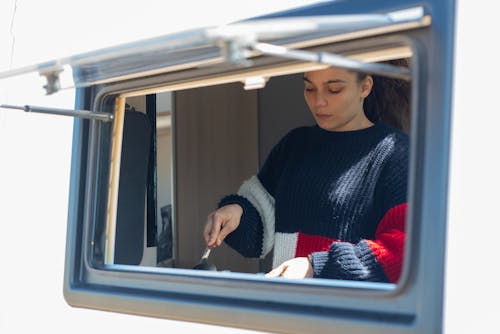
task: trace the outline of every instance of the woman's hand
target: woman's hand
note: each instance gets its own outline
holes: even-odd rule
[[[236,204],[232,204],[221,207],[208,215],[203,235],[208,248],[211,248],[219,246],[228,234],[234,231],[239,226],[241,217],[243,213],[242,207]]]
[[[312,278],[313,276],[313,269],[311,263],[307,257],[298,257],[287,261],[282,264],[271,271],[264,276],[267,277],[281,277],[293,279]]]

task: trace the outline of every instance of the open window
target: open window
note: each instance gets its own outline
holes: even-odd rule
[[[116,117],[114,132],[120,135],[122,142],[111,146],[122,154],[110,154],[117,159],[112,162],[110,195],[108,202],[106,224],[93,236],[94,240],[106,240],[106,244],[96,243],[96,254],[107,254],[104,259],[93,258],[96,263],[115,264],[131,264],[143,266],[193,269],[199,261],[205,245],[202,236],[207,215],[224,195],[234,193],[241,183],[257,172],[278,140],[294,127],[314,125],[314,121],[303,98],[304,83],[302,73],[319,65],[305,63],[301,65],[280,65],[258,71],[264,81],[257,89],[249,89],[247,80],[261,77],[253,73],[248,75],[240,69],[242,79],[232,79],[222,76],[211,80],[201,86],[186,84],[179,88],[166,86],[158,88],[160,93],[135,91],[125,95],[124,117]],[[272,270],[269,259],[246,259],[224,244],[212,252],[210,260],[221,271],[261,274]],[[412,68],[412,47],[401,41],[392,46],[384,45],[377,51],[371,51],[383,63],[406,63]],[[410,102],[393,115],[381,114],[380,118],[383,122],[406,133],[410,134]],[[394,80],[406,89],[401,91],[406,101],[411,101],[411,81],[374,76],[377,81]],[[151,99],[159,103],[148,104]],[[165,114],[155,110],[168,110]],[[363,53],[357,57],[367,57]],[[115,143],[121,139],[114,137]],[[168,116],[168,121],[161,120]]]
[[[222,28],[197,30],[67,59],[36,68],[47,75],[49,86],[57,90],[58,71],[65,66],[71,67],[77,92],[76,108],[89,111],[89,117],[75,121],[64,295],[70,305],[105,310],[272,331],[297,332],[325,331],[416,332],[440,326],[441,303],[435,303],[433,295],[442,293],[444,222],[445,202],[438,194],[445,193],[446,184],[438,176],[447,166],[447,157],[428,146],[447,147],[446,109],[431,109],[431,104],[439,106],[440,93],[447,89],[439,84],[442,74],[431,72],[429,66],[437,67],[451,56],[431,47],[443,32],[432,28],[430,12],[437,15],[439,27],[449,20],[446,6],[415,7],[410,1],[395,9],[385,5],[361,15],[356,4],[330,3]],[[410,160],[408,186],[407,236],[401,277],[395,284],[322,279],[288,280],[265,278],[262,274],[270,269],[269,258],[246,260],[227,246],[216,249],[210,257],[219,271],[192,271],[203,252],[202,230],[207,214],[214,209],[221,196],[234,192],[242,181],[257,172],[274,144],[291,128],[314,123],[302,97],[304,72],[327,66],[338,66],[408,83],[409,109],[402,109],[400,117],[384,120],[410,135]],[[408,61],[408,68],[389,64],[397,60]],[[433,252],[426,246],[430,242],[441,244]],[[430,226],[442,224],[437,234]],[[318,12],[331,15],[305,17]]]

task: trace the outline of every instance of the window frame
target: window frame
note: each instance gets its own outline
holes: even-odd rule
[[[114,265],[111,270],[93,262],[92,236],[99,213],[98,205],[103,201],[102,190],[108,177],[97,172],[109,159],[110,125],[90,120],[75,120],[65,277],[64,288],[65,297],[70,305],[137,314],[255,329],[292,332],[309,332],[312,326],[317,330],[331,330],[382,333],[414,332],[423,329],[434,329],[441,324],[442,300],[425,310],[422,305],[442,294],[446,209],[446,196],[449,144],[449,107],[448,86],[435,84],[438,89],[433,91],[433,79],[440,76],[430,72],[433,50],[426,49],[432,41],[428,35],[430,27],[385,36],[406,39],[413,49],[412,96],[412,133],[409,188],[409,232],[401,281],[394,287],[375,283],[340,281],[292,282],[281,280],[255,281],[253,276],[246,274],[221,273],[199,272],[180,269],[134,267],[133,273],[128,266]],[[76,108],[110,112],[113,107],[112,99],[119,94],[146,86],[154,89],[171,74],[164,74],[151,78],[139,78],[128,81],[77,89]],[[381,38],[367,37],[355,43],[379,43]],[[431,112],[432,107],[443,105],[441,112]],[[432,221],[443,222],[434,232]],[[430,260],[431,251],[438,252],[438,256]],[[348,41],[335,44],[338,46],[353,44]]]

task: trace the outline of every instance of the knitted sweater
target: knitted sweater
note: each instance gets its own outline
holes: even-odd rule
[[[226,196],[219,202],[219,207],[229,204],[238,204],[244,209],[239,227],[225,238],[226,243],[246,257],[263,257],[274,248],[273,268],[291,258],[311,255],[314,277],[385,282],[397,282],[401,272],[405,232],[408,157],[408,136],[380,122],[366,129],[343,132],[326,131],[317,126],[297,128],[289,132],[273,149],[259,173],[243,183],[237,194]]]

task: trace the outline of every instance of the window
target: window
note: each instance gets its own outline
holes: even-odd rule
[[[325,331],[330,329],[380,332],[425,331],[440,325],[439,302],[422,311],[421,305],[442,291],[442,248],[433,253],[423,245],[444,240],[443,205],[446,184],[439,175],[447,166],[447,155],[430,148],[430,143],[445,148],[448,142],[445,118],[449,116],[446,108],[438,108],[447,88],[440,85],[440,74],[429,71],[429,60],[446,62],[450,54],[439,57],[431,46],[440,32],[429,27],[431,18],[422,11],[421,19],[401,21],[391,11],[389,24],[378,16],[354,19],[336,30],[316,28],[303,34],[286,34],[267,44],[253,44],[253,49],[230,38],[222,31],[227,61],[221,60],[218,47],[197,42],[185,47],[158,49],[144,56],[144,66],[126,67],[126,56],[114,76],[110,73],[115,63],[103,61],[82,66],[76,85],[96,83],[78,91],[78,107],[114,114],[114,123],[80,120],[76,124],[69,221],[65,295],[70,305],[256,329],[291,332]],[[400,119],[403,129],[411,135],[406,248],[402,275],[397,284],[318,279],[297,281],[265,278],[258,274],[269,269],[269,262],[243,259],[229,248],[216,249],[211,256],[220,271],[215,272],[191,270],[203,252],[201,232],[205,217],[223,194],[234,192],[243,179],[255,173],[276,141],[291,127],[311,123],[301,98],[302,72],[326,66],[317,62],[327,59],[330,53],[372,64],[397,59],[410,59],[411,90],[410,127],[404,117]],[[281,116],[275,102],[285,95],[287,104],[286,117]],[[337,9],[342,13],[351,13],[343,5],[331,3],[317,10]],[[278,56],[283,47],[300,52]],[[191,35],[210,39],[212,35],[198,32]],[[434,7],[446,19],[446,8]],[[431,231],[430,223],[438,225],[438,231]],[[430,169],[430,160],[438,169]],[[163,232],[172,236],[161,239]],[[117,254],[124,254],[124,259],[117,259]],[[297,94],[288,93],[297,88]]]

